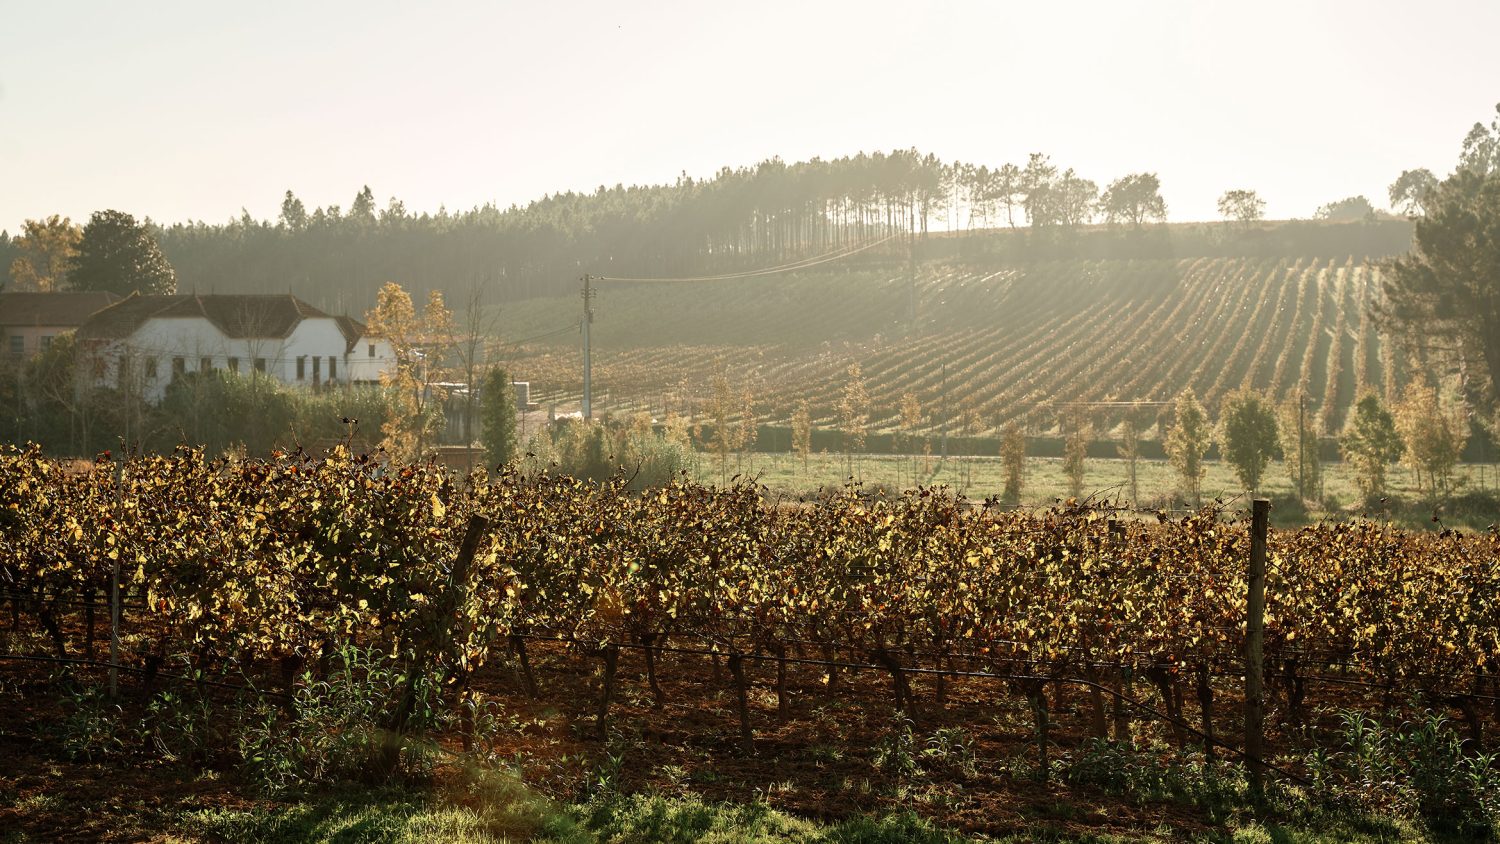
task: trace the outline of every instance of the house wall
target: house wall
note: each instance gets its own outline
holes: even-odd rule
[[[121,386],[121,365],[128,356],[130,362],[129,387],[138,388],[148,402],[160,402],[173,376],[175,358],[182,358],[185,372],[199,372],[205,358],[213,369],[227,369],[230,357],[238,359],[241,371],[249,371],[254,356],[266,357],[272,353],[259,346],[252,350],[242,341],[231,341],[206,319],[193,318],[151,318],[129,337],[97,348],[96,352],[104,364],[96,368],[98,386]]]
[[[331,318],[309,318],[301,321],[286,339],[283,349],[285,376],[280,379],[287,383],[308,386],[318,386],[330,383],[350,384],[347,343],[335,320]],[[303,358],[303,378],[297,379],[297,361]],[[335,360],[334,377],[330,378],[330,358]]]
[[[75,330],[70,326],[6,326],[0,329],[0,355],[12,355],[12,337],[20,337],[22,341],[20,356],[28,358],[42,352],[44,338],[54,337]]]
[[[379,383],[383,374],[392,373],[395,369],[395,359],[394,350],[389,341],[381,338],[363,337],[355,344],[349,355],[349,377],[353,383]]]
[[[96,386],[116,386],[120,384],[121,357],[128,354],[132,362],[129,376],[149,403],[160,402],[173,378],[177,359],[181,359],[183,372],[200,372],[206,364],[213,369],[235,369],[243,375],[254,371],[257,359],[264,359],[264,373],[288,385],[314,387],[314,357],[317,361],[317,384],[346,384],[363,380],[378,381],[382,365],[393,359],[388,342],[377,340],[377,357],[367,360],[347,353],[347,343],[335,320],[328,318],[302,319],[287,338],[228,338],[210,321],[197,317],[149,318],[131,337],[95,348],[100,361]],[[303,359],[303,378],[297,379],[297,359]],[[335,376],[330,378],[329,358],[337,360]],[[366,346],[359,346],[355,351],[364,352]],[[360,375],[374,373],[367,380]]]

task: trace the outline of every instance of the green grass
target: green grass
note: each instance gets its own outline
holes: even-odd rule
[[[945,484],[977,501],[1002,492],[1005,478],[998,457],[905,458],[889,455],[870,455],[856,460],[855,475],[866,484],[903,488],[915,484]],[[727,472],[756,476],[773,491],[796,495],[810,494],[822,487],[837,487],[847,479],[849,470],[842,454],[811,454],[806,470],[796,455],[760,453],[729,459]],[[1021,503],[1042,507],[1069,496],[1069,483],[1059,458],[1028,458]],[[1339,513],[1315,507],[1307,518],[1357,515],[1357,487],[1348,463],[1324,464],[1323,489],[1316,499],[1339,508]],[[1141,505],[1149,507],[1168,506],[1179,495],[1180,477],[1166,460],[1140,460],[1136,470]],[[1126,461],[1115,459],[1090,459],[1086,465],[1084,494],[1112,499],[1128,497]],[[1249,498],[1228,463],[1208,461],[1201,489],[1204,502],[1220,496],[1242,506]],[[1396,466],[1386,477],[1390,496],[1410,503],[1406,517],[1414,523],[1428,523],[1433,508],[1421,506],[1413,472]],[[1465,490],[1495,490],[1500,465],[1465,464],[1455,471]],[[1295,490],[1284,462],[1274,461],[1267,467],[1259,495],[1289,499]],[[718,483],[721,470],[714,455],[702,454],[695,470],[699,481]],[[1485,527],[1494,515],[1448,518],[1449,526]]]
[[[556,805],[537,800],[522,812],[512,807],[444,804],[401,791],[340,792],[272,809],[236,810],[200,810],[182,816],[180,834],[191,840],[220,840],[242,842],[450,842],[454,844],[494,844],[525,841],[565,844],[588,842],[712,842],[716,844],[749,844],[753,842],[827,842],[831,844],[880,844],[884,842],[929,842],[939,844],[971,840],[938,829],[932,824],[906,813],[877,818],[857,818],[836,824],[823,824],[782,813],[763,803],[736,805],[657,797],[614,797],[580,805]]]
[[[178,840],[221,840],[243,842],[434,842],[438,844],[493,844],[526,841],[559,844],[594,842],[601,844],[749,844],[761,842],[812,842],[816,844],[958,844],[975,840],[1004,844],[1043,841],[1065,844],[1103,844],[1179,840],[1257,844],[1354,842],[1364,844],[1405,841],[1439,841],[1404,823],[1369,817],[1308,816],[1283,824],[1263,823],[1252,818],[1231,822],[1222,828],[1191,834],[1165,825],[1141,834],[1100,834],[1045,825],[999,838],[971,837],[945,830],[906,811],[823,823],[792,816],[762,803],[714,804],[691,798],[666,798],[657,796],[611,797],[580,805],[537,804],[531,813],[496,812],[482,807],[450,805],[400,791],[346,792],[311,798],[277,809],[197,811],[182,817]]]

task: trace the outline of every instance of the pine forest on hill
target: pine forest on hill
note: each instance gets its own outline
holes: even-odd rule
[[[309,207],[291,190],[285,191],[276,220],[255,219],[248,211],[228,221],[146,221],[176,273],[181,292],[294,293],[319,308],[356,312],[372,306],[379,286],[394,279],[420,300],[440,289],[454,302],[476,287],[493,303],[572,293],[578,274],[678,276],[756,269],[904,233],[925,258],[944,251],[939,235],[963,232],[962,249],[1018,258],[1216,255],[1383,256],[1404,252],[1410,239],[1410,221],[1384,215],[1342,217],[1324,208],[1317,219],[1269,225],[1165,224],[1166,214],[1142,220],[1145,197],[1127,197],[1114,212],[1105,209],[1097,184],[1037,153],[1023,166],[946,162],[914,149],[788,163],[775,157],[751,166],[724,167],[706,179],[683,175],[672,182],[553,193],[523,205],[415,212],[393,195],[382,204],[368,184],[355,192],[348,206]],[[22,253],[23,232],[0,232],[0,284],[17,290],[12,263]]]

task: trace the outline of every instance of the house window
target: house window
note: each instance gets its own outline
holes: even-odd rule
[[[53,335],[45,335],[40,338],[40,346],[43,351],[49,350],[53,340]]]
[[[117,378],[117,388],[123,390],[128,387],[131,364],[131,359],[129,355],[122,355],[118,363]]]
[[[314,356],[312,359],[312,378],[315,386],[321,383],[321,358]]]
[[[375,357],[375,344],[368,344],[368,357],[373,358]]]
[[[305,379],[305,374],[306,356],[300,356],[296,358],[296,379],[300,381]]]
[[[200,357],[199,371],[205,373],[212,371],[213,368],[212,357]]]
[[[336,381],[337,377],[337,358],[334,356],[328,356],[328,380],[331,382]]]
[[[257,372],[265,373],[267,368],[267,363],[266,358],[258,357],[254,361],[254,367]]]
[[[14,356],[21,356],[24,352],[24,337],[20,335],[13,335],[9,337],[9,353]]]
[[[172,376],[174,380],[186,373],[185,357],[174,357],[172,361]]]
[[[236,374],[240,372],[239,365],[239,359],[236,357],[229,357],[227,360],[227,366],[230,371]]]
[[[153,356],[149,356],[145,358],[145,374],[148,379],[155,379],[158,375],[157,359]]]

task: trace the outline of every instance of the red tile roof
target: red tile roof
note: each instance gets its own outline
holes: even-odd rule
[[[366,324],[346,315],[334,317],[337,324],[346,341],[346,352],[352,352],[358,341],[365,336],[368,329]]]
[[[216,294],[212,295],[133,295],[94,315],[77,332],[84,339],[116,339],[129,336],[150,318],[203,318],[211,322],[229,338],[284,338],[305,318],[329,318],[328,314],[289,294],[263,295]],[[347,342],[352,344],[357,337],[349,337],[353,326],[364,327],[346,317],[335,318]]]
[[[120,297],[112,293],[101,291],[81,291],[77,292],[12,292],[0,293],[0,326],[17,327],[26,326],[79,327],[94,314],[120,301]]]

